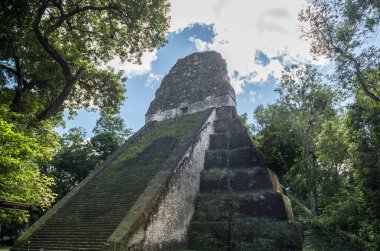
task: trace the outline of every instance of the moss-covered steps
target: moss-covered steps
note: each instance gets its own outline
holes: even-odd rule
[[[114,231],[152,179],[162,167],[163,163],[191,130],[193,126],[203,116],[199,113],[151,124],[143,129],[140,133],[124,146],[108,165],[104,166],[96,175],[79,186],[79,190],[73,194],[68,194],[69,198],[63,198],[66,202],[57,209],[52,208],[57,212],[47,212],[51,215],[47,220],[38,222],[31,228],[36,230],[32,233],[26,232],[11,250],[74,250],[103,250],[103,245]]]
[[[215,134],[210,135],[210,145],[205,157],[204,169],[201,174],[200,189],[195,205],[195,211],[188,232],[188,250],[194,250],[225,251],[266,250],[301,250],[302,237],[299,227],[291,221],[293,216],[289,200],[284,194],[275,174],[266,168],[264,160],[260,153],[255,149],[248,135],[236,114],[235,108],[217,108],[217,119],[214,123]]]

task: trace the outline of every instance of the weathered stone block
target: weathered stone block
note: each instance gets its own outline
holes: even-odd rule
[[[229,138],[227,134],[213,134],[211,135],[210,136],[210,142],[209,149],[212,150],[216,150],[220,149],[227,150],[229,147]]]
[[[234,191],[254,191],[266,189],[272,189],[273,187],[271,182],[268,176],[268,169],[263,167],[257,167],[253,168],[245,169],[240,169],[234,170],[234,175],[230,178],[229,182],[230,184],[230,188]]]
[[[288,220],[288,214],[283,197],[282,193],[264,192],[265,193],[249,194],[239,195],[236,202],[237,204],[236,212],[239,214],[248,216],[253,217],[266,217],[281,220]]]
[[[205,179],[201,178],[200,183],[200,192],[206,192],[223,191],[227,191],[230,189],[229,184],[229,177],[221,177],[223,178],[215,179]]]
[[[243,132],[244,130],[245,129],[241,126],[240,121],[228,119],[219,119],[215,121],[214,122],[214,129],[216,133],[236,132]]]
[[[237,250],[247,250],[242,247],[258,247],[253,250],[300,250],[302,246],[302,232],[301,228],[298,224],[286,221],[281,221],[265,218],[259,218],[247,217],[245,218],[235,219],[231,226],[231,238]]]
[[[236,108],[231,106],[227,106],[223,107],[220,107],[216,109],[216,115],[218,119],[233,119],[237,117],[237,115]]]
[[[194,222],[189,229],[189,249],[204,250],[232,250],[236,251],[261,250],[301,250],[302,246],[302,238],[300,228],[298,225],[284,221],[278,221],[262,218],[246,218],[244,219],[214,222],[202,221],[203,222],[198,221]]]
[[[264,164],[261,156],[259,152],[253,148],[249,147],[245,147],[247,148],[240,148],[232,150],[229,151],[229,167],[232,168],[248,167],[260,166],[264,166]]]
[[[218,251],[228,251],[229,235],[229,226],[227,222],[210,222],[204,221],[206,222],[192,222],[192,223],[188,231],[188,237],[189,249],[199,250]]]
[[[228,151],[224,150],[218,150],[216,151],[207,151],[205,157],[204,169],[215,168],[227,168],[228,166]]]
[[[229,193],[221,193],[213,194],[203,193],[199,193],[196,200],[195,213],[192,220],[199,221],[224,221],[228,220],[231,215],[236,204],[234,205],[233,197],[231,197]]]
[[[146,115],[146,122],[154,120],[159,121],[183,115],[187,113],[192,113],[202,111],[214,107],[236,107],[236,99],[234,90],[229,82],[226,62],[218,52],[212,51],[194,53],[178,61],[170,71],[163,79],[159,88],[157,89],[155,98],[151,103]]]
[[[231,132],[230,135],[230,139],[229,148],[232,149],[244,147],[249,146],[253,146],[252,142],[247,133],[245,132],[235,133],[237,132]]]
[[[273,191],[262,190],[261,192],[251,193],[245,193],[243,194],[231,192],[227,193],[202,193],[198,195],[196,203],[196,212],[194,217],[198,220],[220,221],[228,219],[232,215],[238,217],[261,217],[288,221],[293,216],[289,214],[287,206],[291,204],[286,204],[287,202],[281,193],[271,192]]]
[[[255,191],[265,189],[271,189],[274,191],[278,191],[274,187],[269,175],[270,170],[266,168],[262,167],[254,167],[256,168],[238,169],[211,169],[203,170],[201,175],[200,188],[201,192],[234,191]]]

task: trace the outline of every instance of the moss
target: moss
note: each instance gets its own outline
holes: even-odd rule
[[[133,141],[123,149],[120,153],[109,165],[104,167],[100,172],[93,176],[89,182],[85,184],[54,214],[49,218],[41,230],[53,232],[57,238],[65,234],[57,230],[63,227],[68,229],[86,226],[86,235],[81,236],[81,242],[91,242],[92,235],[96,235],[99,230],[97,226],[102,225],[108,225],[107,230],[101,230],[104,232],[104,242],[111,235],[143,192],[147,188],[151,181],[164,167],[163,163],[166,161],[179,144],[183,141],[200,118],[203,113],[197,113],[165,121],[155,123],[139,135],[135,137]],[[42,231],[38,230],[31,235],[31,240],[45,238]]]
[[[154,142],[159,139],[167,137],[175,138],[177,140],[183,139],[185,135],[189,132],[193,125],[200,117],[201,113],[193,113],[185,116],[163,121],[159,122],[154,125],[152,129],[143,134],[131,145],[111,164],[111,167],[115,167],[119,166],[124,162],[130,160],[139,156]]]
[[[201,221],[203,222],[193,221],[189,230],[189,248],[203,250],[224,250],[221,248],[230,245],[237,251],[246,250],[299,250],[301,244],[302,238],[299,234],[298,225],[284,221],[277,221],[272,219],[262,218],[253,218],[247,217],[231,222],[224,221],[214,222]]]
[[[216,180],[220,180],[224,178],[225,177],[230,177],[234,175],[234,174],[233,170],[229,169],[220,169],[214,168],[212,169],[202,170],[201,175],[201,179],[204,180],[212,180],[212,181]]]
[[[237,205],[230,193],[226,193],[210,194],[199,193],[196,199],[196,208],[195,213],[192,220],[198,221],[202,221],[206,220],[213,221],[224,220],[228,219],[230,213],[232,209],[237,207]]]
[[[160,139],[168,138],[173,139],[178,139],[177,143],[166,157],[162,154],[162,150],[169,147],[164,145],[157,149],[159,157],[164,157],[162,162],[159,166],[159,170],[155,171],[153,168],[151,173],[137,172],[136,180],[146,176],[154,175],[149,180],[149,184],[134,203],[127,215],[119,225],[107,242],[112,247],[115,245],[127,245],[129,239],[136,231],[142,227],[147,225],[151,219],[151,215],[158,209],[158,206],[169,188],[169,182],[174,169],[179,163],[185,153],[189,148],[210,115],[213,110],[209,110],[198,114],[193,114],[171,120],[161,122],[156,125],[165,125],[165,131],[155,127],[157,131],[153,134],[144,134],[150,141],[156,137]],[[146,161],[140,168],[144,168],[150,162],[155,162],[157,167],[157,161],[154,159],[155,155],[153,150],[147,157],[145,153],[149,150],[136,154]],[[137,164],[133,157],[123,159],[122,163],[129,162]],[[141,145],[144,145],[144,139],[136,142]],[[125,250],[128,246],[123,246],[116,250]],[[173,122],[175,125],[173,128]],[[115,250],[112,248],[109,250]]]
[[[190,249],[209,250],[223,250],[222,246],[223,247],[228,244],[228,222],[192,222],[192,223],[188,230],[188,240],[190,245],[189,247]]]

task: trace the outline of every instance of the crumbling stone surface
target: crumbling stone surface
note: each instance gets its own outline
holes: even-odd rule
[[[201,52],[194,53],[182,59],[181,58],[164,78],[160,86],[156,92],[155,98],[152,102],[146,114],[146,122],[154,120],[162,120],[178,116],[188,113],[192,113],[205,110],[211,107],[236,106],[236,99],[234,91],[229,81],[226,63],[220,54],[214,51]]]
[[[289,199],[284,195],[277,177],[266,165],[263,156],[255,148],[247,132],[238,117],[234,107],[224,108],[217,108],[217,118],[214,122],[215,134],[210,134],[210,147],[205,156],[204,170],[201,171],[200,192],[197,197],[195,205],[195,212],[188,231],[188,248],[192,250],[238,251],[253,250],[300,250],[302,246],[302,238],[300,228],[293,221],[294,217]]]
[[[299,230],[294,222],[290,201],[284,194],[276,175],[267,168],[263,156],[255,148],[236,111],[235,93],[229,82],[226,63],[218,52],[210,51],[190,55],[179,60],[162,82],[146,115],[147,124],[115,154],[51,210],[20,239],[12,251],[40,250],[94,250],[113,251],[130,250],[159,251],[180,250],[186,247],[196,250],[220,251],[271,250],[300,250],[302,240]]]
[[[129,141],[125,145],[111,161],[94,175],[84,184],[80,184],[77,192],[63,199],[67,201],[42,224],[37,221],[37,230],[29,234],[27,233],[18,240],[12,251],[40,250],[106,250],[104,245],[143,194],[151,185],[152,180],[159,174],[166,171],[166,164],[173,155],[180,157],[187,150],[187,146],[181,147],[185,142],[192,141],[193,137],[187,138],[190,133],[194,135],[199,134],[199,126],[203,125],[205,120],[209,115],[204,113],[194,114],[152,124],[147,128]],[[178,214],[186,215],[190,221],[192,206],[191,200],[187,200],[189,205],[183,203],[179,205],[190,209],[176,212]],[[155,208],[154,200],[148,200],[148,208]],[[185,227],[181,225],[182,235],[185,239]],[[168,232],[156,231],[158,237]],[[115,249],[116,245],[112,245],[111,250],[127,250],[125,249]],[[165,241],[169,242],[174,239],[168,237]],[[135,214],[146,214],[145,210]],[[197,185],[191,192],[196,193]],[[185,217],[172,217],[173,220]],[[172,228],[174,232],[180,228]],[[178,237],[173,234],[171,236]]]

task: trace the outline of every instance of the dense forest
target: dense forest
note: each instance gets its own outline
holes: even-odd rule
[[[152,50],[166,43],[165,36],[169,26],[169,5],[167,1],[114,1],[110,0],[88,1],[60,1],[50,0],[36,1],[22,0],[18,1],[6,0],[0,2],[0,171],[0,200],[24,202],[35,206],[32,212],[4,209],[0,209],[0,224],[4,241],[16,238],[25,227],[39,216],[81,180],[124,141],[132,133],[118,115],[119,109],[125,98],[125,88],[123,74],[105,65],[116,56],[123,61],[140,63],[143,52]],[[101,114],[91,138],[87,138],[85,130],[78,128],[74,128],[61,137],[55,131],[55,126],[64,125],[64,110],[73,117],[79,109],[97,111]]]
[[[379,1],[313,1],[312,5],[303,10],[299,15],[303,38],[312,41],[312,53],[316,56],[324,56],[335,63],[335,71],[330,74],[321,74],[313,65],[292,65],[284,70],[276,91],[280,95],[276,103],[266,106],[259,106],[254,113],[256,124],[249,127],[256,143],[266,158],[268,166],[276,172],[289,194],[294,196],[308,208],[313,218],[311,224],[334,233],[346,233],[362,242],[367,250],[380,250],[380,99],[379,48],[375,42],[379,27],[380,5]]]
[[[0,221],[2,241],[11,241],[81,180],[129,137],[132,133],[118,113],[126,91],[122,80],[123,73],[103,66],[116,56],[125,61],[140,63],[142,53],[164,45],[169,26],[169,5],[167,1],[120,1],[116,0],[56,1],[2,0],[0,6],[0,200],[25,202],[34,205],[35,209],[31,212],[0,209]],[[309,217],[297,216],[304,226],[334,234],[342,234],[353,242],[357,242],[368,250],[380,250],[380,51],[378,39],[380,15],[380,2],[371,0],[312,0],[299,15],[302,38],[312,43],[311,54],[331,61],[334,66],[333,72],[323,73],[313,64],[297,64],[287,66],[277,84],[278,100],[271,105],[258,107],[253,114],[243,115],[242,119],[246,121],[248,116],[254,116],[256,123],[247,126],[257,147],[262,151],[270,168],[276,172],[298,211],[303,211]],[[89,139],[82,128],[74,128],[61,137],[53,129],[64,122],[64,110],[73,117],[80,108],[98,111],[101,115]]]

